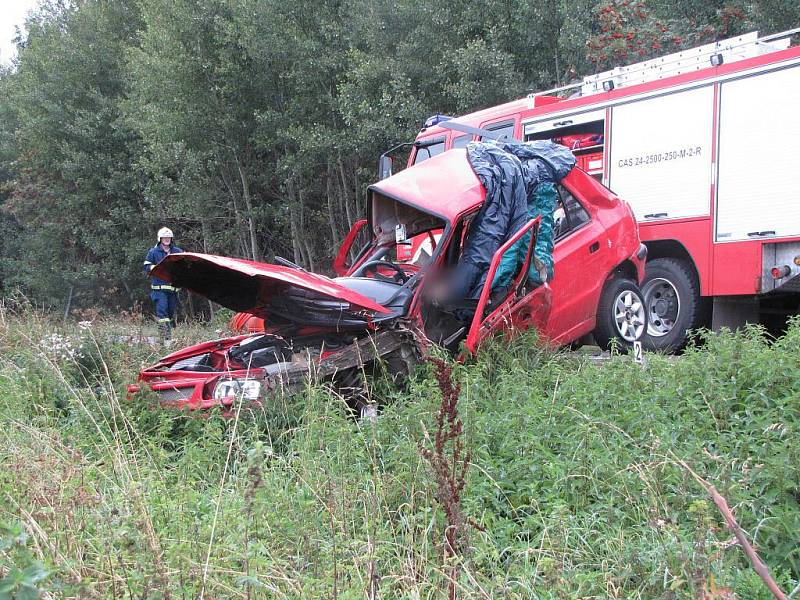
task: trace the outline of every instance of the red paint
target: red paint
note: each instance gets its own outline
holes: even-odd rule
[[[182,284],[181,279],[174,279],[181,269],[193,269],[202,268],[206,276],[205,283],[208,277],[226,278],[232,280],[253,282],[257,287],[258,291],[254,306],[243,309],[259,316],[271,298],[292,287],[321,293],[333,299],[339,299],[349,302],[353,307],[379,313],[390,312],[386,308],[366,297],[337,284],[329,278],[322,275],[279,265],[266,264],[248,260],[195,253],[170,254],[151,271],[151,275],[177,284],[203,296],[203,291],[189,284]]]
[[[229,323],[229,328],[235,332],[243,332],[250,333],[259,332],[264,330],[264,319],[247,313],[236,313],[231,319]]]
[[[367,224],[367,219],[361,219],[354,223],[341,245],[333,264],[333,269],[336,274],[340,276],[345,275],[348,269],[346,265],[348,254],[355,239],[358,234]]]
[[[466,158],[466,149],[455,149],[435,156],[370,186],[370,191],[418,208],[428,213],[442,217],[445,221],[454,222],[459,215],[476,209],[483,203],[485,192]]]
[[[711,274],[713,241],[712,234],[712,221],[708,216],[698,218],[669,220],[650,223],[639,223],[639,233],[643,242],[660,241],[674,241],[681,245],[690,255],[699,275],[701,296],[712,295],[712,281]]]
[[[476,316],[473,320],[466,341],[466,347],[470,352],[475,353],[480,342],[484,340],[492,330],[492,323],[498,321],[500,316],[508,312],[514,298],[514,294],[510,294],[495,310],[482,320],[478,317],[485,313],[491,290],[491,285],[485,285],[480,295],[476,310]],[[505,242],[496,252],[491,261],[486,279],[487,283],[493,281],[500,263],[505,252],[527,233],[540,223],[540,217],[530,221]],[[530,263],[535,236],[529,245],[526,259],[510,289],[517,289],[522,279],[526,274]]]
[[[440,237],[443,232],[440,228],[416,235],[410,240],[411,244],[398,244],[396,249],[398,261],[407,264],[409,268],[418,268],[414,262],[419,252],[424,248],[428,253],[432,255],[436,248]]]
[[[716,244],[714,254],[714,278],[711,292],[713,296],[736,295],[748,295],[760,293],[760,276],[762,269],[762,244],[750,242],[735,242],[737,243]]]

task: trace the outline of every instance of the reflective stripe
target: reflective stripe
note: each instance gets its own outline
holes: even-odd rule
[[[159,323],[168,323],[172,320],[169,318],[160,318],[156,321]]]
[[[150,287],[152,290],[161,291],[175,291],[178,289],[174,287],[169,285],[154,285]]]
[[[143,264],[146,265],[151,265],[154,264],[150,261],[145,260]]]

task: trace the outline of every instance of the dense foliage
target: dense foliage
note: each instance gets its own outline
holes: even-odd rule
[[[458,554],[445,560],[443,541],[445,514],[437,488],[440,473],[429,465],[441,395],[435,378],[422,366],[405,392],[391,392],[378,380],[374,392],[393,399],[375,423],[354,421],[336,395],[316,387],[295,398],[279,398],[253,413],[245,407],[234,419],[191,417],[124,400],[124,385],[155,350],[131,337],[137,322],[61,327],[27,309],[12,311],[5,307],[0,318],[0,591],[47,590],[59,597],[328,597],[441,598],[448,585],[444,573],[457,572],[460,598],[719,598],[766,599],[770,598],[708,496],[677,461],[684,460],[719,489],[781,586],[790,592],[800,581],[800,503],[800,449],[796,443],[800,417],[800,322],[795,321],[784,338],[772,343],[758,330],[709,336],[703,349],[691,349],[681,358],[650,356],[646,369],[621,356],[599,365],[579,354],[544,351],[529,337],[488,349],[476,363],[453,366],[463,431],[457,434],[470,464],[459,508],[468,527]],[[182,342],[208,337],[209,331],[182,330]]]
[[[269,0],[43,0],[26,24],[15,63],[0,70],[0,289],[19,287],[38,302],[53,306],[128,306],[144,298],[140,264],[157,228],[166,223],[176,231],[178,243],[188,249],[256,258],[279,254],[324,271],[349,225],[363,213],[364,186],[374,177],[377,156],[388,147],[411,138],[425,117],[434,113],[463,113],[568,81],[594,70],[752,29],[772,31],[798,25],[798,4],[771,0],[683,0],[501,1],[490,2],[385,0],[285,1]]]

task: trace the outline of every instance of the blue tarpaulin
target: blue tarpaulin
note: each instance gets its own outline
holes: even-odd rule
[[[534,253],[537,263],[545,267],[550,278],[553,274],[553,214],[556,202],[555,184],[565,177],[575,164],[575,157],[569,149],[549,141],[537,141],[524,144],[511,142],[470,142],[467,146],[468,160],[486,191],[486,200],[471,224],[455,274],[451,298],[474,299],[478,298],[484,285],[491,259],[503,243],[516,233],[530,219],[541,215],[542,219]],[[529,243],[530,235],[526,235],[506,252],[492,284],[493,288],[508,286],[524,261]],[[534,282],[542,283],[532,259],[529,275]]]
[[[470,299],[478,298],[484,284],[492,257],[502,244],[528,221],[527,202],[522,163],[515,155],[504,150],[502,146],[491,142],[472,142],[467,145],[467,153],[469,162],[486,192],[485,200],[478,213],[472,221],[456,271],[451,292],[451,298]]]
[[[522,165],[522,173],[526,190],[528,219],[541,216],[541,220],[532,259],[529,269],[529,280],[537,284],[543,283],[543,279],[540,275],[537,266],[545,270],[548,280],[554,276],[553,250],[554,242],[554,214],[557,202],[556,184],[562,180],[574,167],[576,160],[571,151],[563,146],[549,141],[536,141],[523,144],[502,144],[503,149],[519,158]],[[525,260],[531,235],[525,235],[505,253],[491,286],[495,288],[509,285]]]

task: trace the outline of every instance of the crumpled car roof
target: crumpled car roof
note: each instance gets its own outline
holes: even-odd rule
[[[427,213],[439,216],[452,223],[459,215],[481,206],[485,197],[485,191],[468,161],[465,149],[452,149],[402,171],[369,187],[370,193],[378,193],[403,203],[411,205]]]

